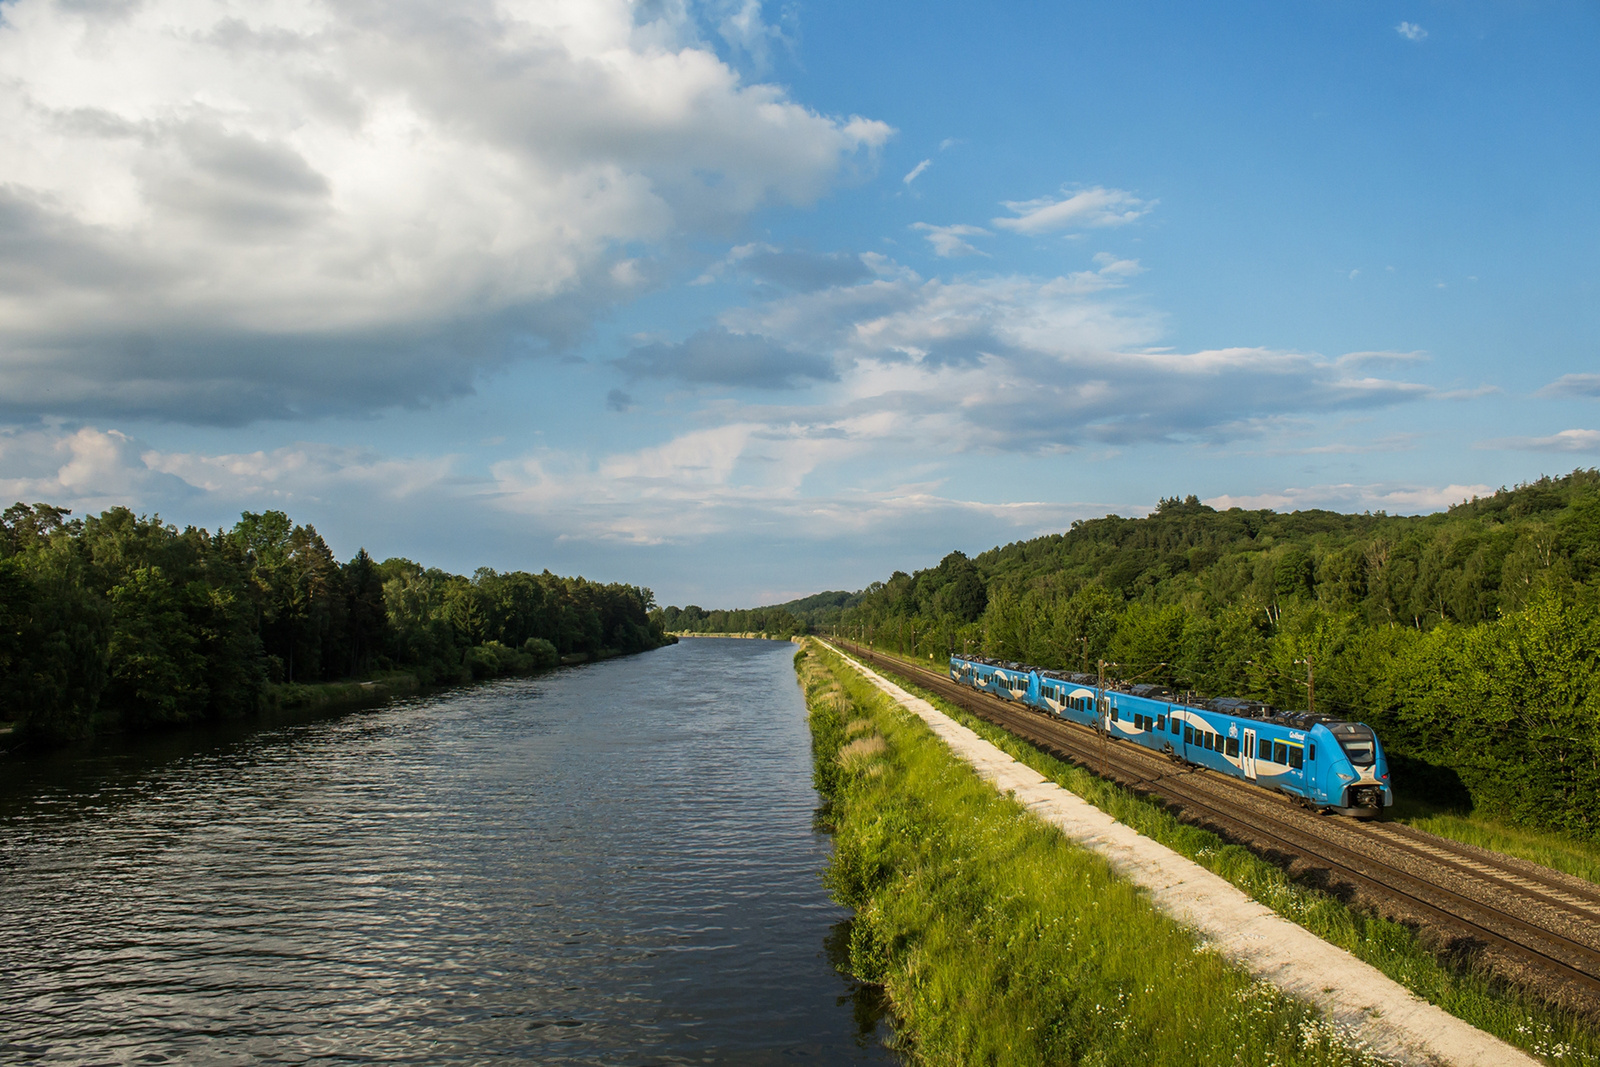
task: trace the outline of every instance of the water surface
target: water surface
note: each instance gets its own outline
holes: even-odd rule
[[[651,653],[278,728],[177,736],[0,765],[0,1058],[7,1062],[190,1062],[891,1063],[869,999],[832,969],[824,944],[847,914],[828,900],[818,878],[828,842],[812,830],[809,743],[788,643],[695,639]]]

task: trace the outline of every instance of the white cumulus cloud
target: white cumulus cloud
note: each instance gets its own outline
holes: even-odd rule
[[[1407,21],[1403,21],[1395,27],[1396,33],[1410,41],[1420,41],[1428,37],[1428,32],[1420,25]]]
[[[722,229],[768,203],[810,203],[886,140],[891,129],[871,119],[817,115],[772,85],[747,83],[702,42],[680,5],[663,5],[650,17],[623,0],[471,0],[457,5],[366,7],[325,0],[241,4],[220,0],[148,0],[135,4],[72,4],[14,0],[0,25],[0,398],[12,415],[122,413],[222,422],[419,402],[468,390],[478,369],[571,340],[599,309],[652,283],[651,262],[622,250],[658,247],[683,235]],[[725,9],[722,30],[753,48],[770,35],[746,3]]]

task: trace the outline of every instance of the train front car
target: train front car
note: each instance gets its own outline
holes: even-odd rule
[[[1381,746],[1373,730],[1361,723],[1324,720],[1309,730],[1309,738],[1316,749],[1327,751],[1326,759],[1319,752],[1314,762],[1310,801],[1324,807],[1357,818],[1375,818],[1381,816],[1382,809],[1394,804],[1388,765]]]

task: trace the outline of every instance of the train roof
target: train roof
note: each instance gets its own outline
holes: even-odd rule
[[[1178,694],[1168,687],[1154,684],[1126,684],[1107,679],[1106,690],[1127,693],[1148,699],[1161,700],[1237,717],[1307,729],[1322,724],[1336,733],[1351,732],[1363,725],[1332,716],[1314,715],[1308,712],[1283,710],[1261,701],[1235,697],[1220,697],[1199,701],[1192,693]],[[1003,661],[968,655],[952,656],[952,658],[1023,672],[1036,671],[1043,677],[1092,687],[1098,684],[1098,677],[1078,672],[1042,670],[1012,661]]]
[[[1035,669],[1027,665],[1012,661],[1004,661],[977,656],[952,654],[952,658],[960,659],[969,662],[977,663],[989,666],[1023,672],[1029,672]]]

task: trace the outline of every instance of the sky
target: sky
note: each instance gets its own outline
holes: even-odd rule
[[[120,504],[182,526],[230,527],[242,511],[282,510],[319,530],[339,555],[403,556],[453,571],[535,569],[649,586],[661,602],[738,608],[847,588],[1110,513],[1144,515],[1163,497],[1194,494],[1213,506],[1425,513],[1497,488],[1600,463],[1600,9],[1588,2],[938,3],[723,0],[399,0],[0,0],[0,498],[63,505],[83,516]]]

